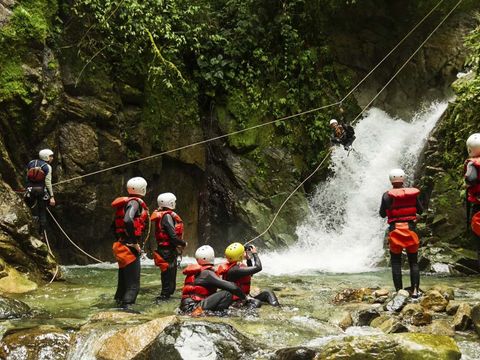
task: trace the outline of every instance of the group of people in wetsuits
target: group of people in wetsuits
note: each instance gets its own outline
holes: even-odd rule
[[[178,256],[188,244],[183,239],[183,222],[180,216],[175,212],[176,198],[173,193],[163,193],[157,196],[158,208],[149,216],[148,208],[143,199],[146,193],[147,181],[140,177],[134,177],[127,182],[128,196],[116,198],[111,204],[115,211],[115,218],[113,224],[116,240],[113,245],[113,251],[118,263],[118,283],[115,298],[119,307],[126,309],[135,303],[140,287],[140,262],[142,237],[148,221],[154,225],[157,247],[153,255],[155,263],[161,270],[161,291],[156,301],[166,301],[175,293]],[[215,254],[213,248],[208,245],[201,246],[195,251],[196,264],[189,265],[183,271],[185,277],[180,308],[183,312],[198,315],[206,311],[222,311],[232,305],[258,307],[263,303],[279,306],[278,299],[272,291],[264,290],[254,297],[250,296],[251,277],[263,269],[255,246],[244,247],[241,243],[232,243],[225,249],[226,262],[215,269]],[[393,281],[396,291],[403,288],[401,266],[404,248],[409,262],[411,285],[409,289],[412,298],[420,296],[420,278],[417,255],[420,242],[415,230],[418,214],[422,214],[423,207],[419,200],[420,190],[413,187],[405,187],[405,172],[400,169],[392,169],[388,175],[393,188],[383,194],[379,213],[382,218],[387,218],[388,226],[388,239],[391,261]],[[49,148],[40,151],[39,158],[29,162],[27,166],[27,187],[24,200],[34,209],[39,222],[41,234],[45,228],[47,205],[55,206],[51,181],[53,153]],[[471,232],[477,243],[480,269],[480,133],[475,133],[469,137],[466,143],[469,157],[464,164],[464,170],[467,192],[468,220],[471,228]],[[335,135],[338,123],[332,125]]]
[[[149,218],[148,208],[143,199],[146,193],[147,183],[143,177],[134,177],[127,182],[128,196],[116,198],[112,203],[115,213],[114,228],[116,239],[113,245],[113,251],[119,266],[117,291],[114,298],[120,308],[127,309],[134,304],[140,288],[140,262],[142,237],[148,221],[153,223],[157,248],[153,254],[154,262],[161,270],[161,291],[155,302],[167,301],[175,293],[178,262],[178,258],[187,244],[183,239],[183,222],[180,216],[174,211],[176,207],[176,196],[172,193],[163,193],[157,196],[158,207]],[[259,307],[264,302],[277,307],[278,301],[274,293],[268,290],[263,291],[254,298],[250,297],[250,289],[251,277],[263,269],[255,247],[251,246],[246,249],[239,243],[233,243],[224,251],[228,263],[222,264],[215,272],[214,263],[215,255],[212,247],[205,245],[197,249],[195,253],[197,264],[187,266],[184,270],[185,280],[180,308],[185,313],[201,314],[205,311],[223,311],[233,304]],[[246,260],[247,264],[242,263]]]

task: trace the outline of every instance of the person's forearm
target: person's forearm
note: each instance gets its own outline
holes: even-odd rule
[[[48,173],[45,178],[45,185],[50,196],[53,197],[54,197],[52,182],[52,172],[51,168],[50,168]]]

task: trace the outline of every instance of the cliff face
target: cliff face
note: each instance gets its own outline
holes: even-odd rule
[[[432,4],[402,6],[402,1],[334,5],[323,2],[294,1],[282,7],[276,3],[202,1],[194,7],[187,2],[179,1],[162,8],[148,2],[125,1],[122,7],[105,8],[102,2],[56,2],[44,0],[1,1],[0,22],[0,66],[4,69],[0,81],[0,129],[3,146],[0,172],[4,181],[14,188],[22,188],[23,166],[41,148],[50,146],[56,153],[55,180],[60,181],[208,138],[262,123],[289,114],[335,102],[404,35]],[[328,151],[328,118],[339,115],[337,107],[328,110],[286,121],[56,186],[58,205],[54,211],[66,231],[85,249],[104,259],[111,259],[111,200],[125,192],[125,182],[132,176],[144,176],[149,184],[146,200],[152,210],[156,205],[156,197],[160,192],[171,191],[177,195],[178,212],[184,217],[190,253],[198,244],[209,243],[221,251],[228,242],[245,240],[263,231],[284,199]],[[462,38],[471,23],[471,17],[461,14],[454,18],[399,78],[380,102],[405,111],[420,106],[419,94],[438,90],[442,96],[454,73],[461,68],[465,57]],[[295,241],[295,226],[308,212],[306,192],[302,190],[293,197],[269,232],[259,243],[271,248],[288,245]],[[382,68],[357,96],[360,105],[386,80],[432,28],[428,22],[398,54]],[[50,231],[54,247],[66,262],[84,262],[53,225]],[[352,98],[343,104],[348,119],[360,111],[356,100]],[[324,171],[308,184],[309,189],[326,175]]]

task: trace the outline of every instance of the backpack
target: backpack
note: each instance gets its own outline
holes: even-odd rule
[[[27,169],[27,180],[33,183],[37,183],[42,182],[45,178],[49,170],[45,171],[43,170],[43,166],[47,163],[39,164],[41,165],[38,164],[39,160],[34,160],[33,166]]]

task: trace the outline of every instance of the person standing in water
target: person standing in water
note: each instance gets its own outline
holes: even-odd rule
[[[241,288],[246,297],[250,295],[251,282],[252,276],[262,270],[262,265],[255,246],[251,245],[246,247],[239,243],[232,243],[225,250],[226,263],[219,266],[216,272],[221,278],[227,281],[231,281]],[[248,305],[254,307],[260,307],[263,303],[267,303],[273,306],[278,306],[280,305],[276,296],[272,290],[263,290],[256,296],[247,300]],[[233,300],[236,301],[240,299],[234,295]],[[246,265],[242,262],[245,258],[247,262]]]
[[[176,206],[176,196],[172,193],[162,193],[157,197],[158,209],[152,213],[150,220],[155,223],[155,236],[158,246],[157,250],[153,253],[155,265],[159,267],[161,271],[161,290],[160,295],[156,297],[156,302],[169,300],[175,291],[176,287],[177,263],[178,257],[187,244],[183,239],[184,224],[181,218],[174,210]]]
[[[411,294],[412,298],[418,298],[419,294],[420,276],[418,262],[418,258],[419,238],[415,231],[417,218],[417,213],[422,214],[423,208],[418,198],[420,190],[413,187],[409,188],[404,186],[405,178],[405,172],[401,169],[392,169],[389,174],[389,178],[393,188],[383,194],[379,213],[382,218],[388,217],[389,231],[388,238],[391,258],[392,274],[393,280],[396,292],[403,288],[401,267],[402,263],[402,250],[406,249],[410,270],[411,290]]]
[[[39,158],[32,160],[27,164],[26,189],[24,197],[27,204],[33,210],[35,220],[38,221],[39,226],[38,230],[42,238],[43,237],[47,222],[46,217],[46,210],[48,205],[55,206],[55,201],[52,184],[52,169],[51,164],[53,160],[53,151],[49,149],[44,149],[39,151]]]
[[[115,233],[116,240],[113,245],[112,249],[118,263],[118,283],[116,292],[114,297],[118,306],[126,310],[129,310],[130,305],[134,304],[140,288],[140,262],[141,250],[140,243],[148,216],[148,208],[143,199],[146,193],[147,183],[145,179],[141,177],[133,177],[127,183],[127,191],[130,196],[116,198],[111,204],[115,211],[115,217],[113,225]]]
[[[477,258],[479,268],[480,266],[480,133],[475,133],[468,138],[466,143],[469,156],[470,157],[464,161],[464,176],[467,188],[467,221],[470,226],[471,233],[475,240],[477,249]]]

